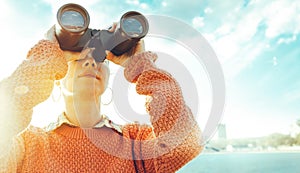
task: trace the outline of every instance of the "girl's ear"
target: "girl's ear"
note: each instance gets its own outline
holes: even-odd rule
[[[55,80],[54,83],[56,86],[60,87],[61,85],[61,81],[59,80]]]

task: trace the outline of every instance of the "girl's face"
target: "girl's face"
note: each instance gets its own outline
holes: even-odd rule
[[[109,70],[108,65],[104,62],[97,62],[92,58],[90,50],[85,50],[78,56],[80,57],[68,62],[68,71],[65,77],[62,81],[62,87],[74,95],[79,94],[80,97],[99,97],[106,89],[109,77]]]

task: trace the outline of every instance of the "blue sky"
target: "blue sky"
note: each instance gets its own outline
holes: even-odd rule
[[[166,0],[162,1],[156,0],[126,0],[122,1],[112,0],[92,0],[84,3],[77,2],[89,11],[91,18],[91,27],[106,28],[113,21],[118,21],[122,13],[131,10],[137,10],[145,14],[151,14],[171,16],[183,21],[198,30],[208,41],[215,51],[222,65],[226,82],[226,106],[222,122],[227,124],[228,136],[233,138],[238,137],[248,137],[261,136],[276,132],[288,133],[290,125],[300,118],[300,51],[299,47],[300,43],[299,37],[300,27],[300,2],[292,0],[276,0],[270,1],[248,0],[221,1],[211,0],[192,0],[188,1],[176,0]],[[0,64],[1,73],[0,77],[2,78],[10,74],[25,57],[27,52],[55,22],[56,11],[61,5],[70,1],[40,0],[32,1],[0,0],[1,4],[0,8],[1,14],[0,18],[3,24],[1,28],[1,36],[5,45],[0,49],[4,52],[5,62]]]

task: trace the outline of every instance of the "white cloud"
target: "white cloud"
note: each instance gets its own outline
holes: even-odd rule
[[[140,6],[142,9],[146,9],[150,7],[145,3],[141,3]]]
[[[251,65],[252,61],[256,59],[261,53],[265,51],[267,45],[271,44],[269,40],[283,34],[293,34],[293,36],[288,38],[280,38],[277,43],[279,44],[284,43],[290,43],[296,40],[296,36],[300,31],[300,19],[300,1],[273,0],[275,1],[252,1],[244,8],[242,3],[239,4],[235,2],[217,3],[211,0],[209,5],[214,7],[213,13],[204,16],[204,19],[200,18],[195,18],[193,23],[198,23],[198,27],[202,25],[203,20],[208,21],[215,21],[211,24],[217,24],[217,28],[211,33],[212,28],[208,28],[210,33],[206,33],[203,35],[214,35],[211,37],[207,38],[212,45],[224,66],[224,69],[230,71],[228,78],[232,78],[247,66]],[[258,32],[262,31],[258,29],[262,26],[266,28],[265,35],[265,39],[263,33],[258,37],[256,37]],[[205,26],[211,26],[210,23],[206,23]]]
[[[233,28],[232,29],[232,25],[226,24],[227,23],[224,24],[218,28],[216,29],[215,34],[218,35],[225,35],[231,32]]]
[[[135,5],[139,5],[139,0],[126,0],[126,3]]]
[[[273,66],[277,66],[278,64],[277,57],[273,57]]]
[[[200,16],[193,18],[192,22],[194,27],[199,28],[203,27],[205,25],[204,22],[204,18],[202,17],[198,17]]]
[[[259,14],[251,13],[247,14],[246,14],[241,21],[239,21],[236,27],[235,32],[235,37],[239,39],[238,41],[241,42],[248,42],[255,34],[257,30],[259,24],[261,20]]]
[[[126,3],[130,5],[138,6],[140,8],[144,9],[148,9],[149,7],[147,3],[142,3],[138,1],[140,0],[126,0]]]
[[[300,18],[300,2],[298,1],[294,1],[279,0],[271,2],[263,10],[263,15],[266,19],[267,26],[266,35],[269,38],[273,38],[283,33],[290,33],[299,32],[300,30],[300,23],[298,22]]]
[[[264,49],[265,47],[265,43],[263,42],[259,43],[246,45],[243,47],[238,47],[239,51],[238,52],[234,54],[234,58],[228,58],[226,62],[224,62],[224,69],[226,76],[228,80],[232,79],[237,75],[245,68],[249,66],[251,66],[252,62],[257,58]]]
[[[213,11],[210,7],[206,7],[208,8],[205,8],[204,12],[205,14],[209,14],[213,12]]]
[[[297,38],[298,37],[294,34],[292,37],[282,38],[280,38],[277,42],[277,44],[282,44],[283,43],[288,44],[296,40]]]
[[[234,58],[231,57],[235,57],[235,56],[239,50],[239,45],[235,42],[239,41],[232,37],[232,34],[225,36],[218,38],[214,43],[213,41],[213,45],[221,61],[221,62],[225,63],[227,61]]]
[[[88,8],[99,1],[100,0],[91,0],[87,1],[75,0],[62,0],[58,1],[48,0],[42,0],[45,2],[51,5],[52,6],[52,10],[53,14],[56,14],[59,8],[63,5],[69,3],[73,3],[78,4],[84,7],[84,8]]]
[[[164,7],[168,6],[166,5],[168,4],[164,1],[160,4]]]

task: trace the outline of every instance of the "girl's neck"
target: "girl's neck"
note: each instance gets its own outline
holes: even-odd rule
[[[83,128],[90,128],[96,125],[102,118],[101,114],[100,113],[100,98],[90,98],[88,99],[76,98],[76,96],[65,96],[65,106],[66,110],[65,110],[67,117],[71,122],[72,123]]]

